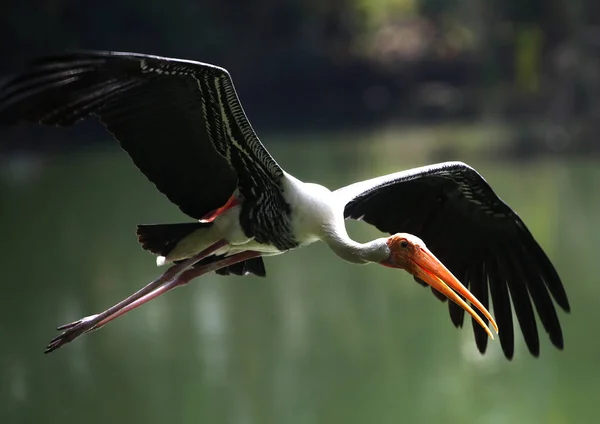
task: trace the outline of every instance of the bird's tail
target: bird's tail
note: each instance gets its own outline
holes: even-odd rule
[[[144,249],[158,255],[157,264],[162,265],[166,262],[166,258],[171,252],[182,240],[196,231],[202,229],[206,229],[214,224],[211,222],[194,222],[192,223],[160,224],[144,225],[137,225],[137,232],[138,240]],[[257,257],[219,269],[216,272],[221,275],[244,275],[253,274],[263,278],[266,274],[263,261],[261,257]],[[203,265],[220,259],[223,256],[209,256],[200,261],[195,265]]]
[[[179,242],[192,233],[200,229],[210,227],[212,223],[191,222],[193,223],[160,224],[144,225],[137,225],[137,231],[138,240],[144,249],[158,255],[165,257],[177,246]]]

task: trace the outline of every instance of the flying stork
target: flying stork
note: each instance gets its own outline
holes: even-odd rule
[[[514,349],[513,310],[530,353],[539,356],[539,339],[533,307],[552,343],[562,350],[563,337],[554,302],[567,312],[571,309],[563,285],[553,265],[518,215],[496,195],[480,174],[462,162],[448,162],[385,175],[331,191],[321,185],[303,182],[284,171],[260,142],[242,108],[229,73],[225,69],[205,63],[132,53],[94,51],[69,53],[39,59],[0,85],[0,124],[6,126],[25,121],[65,128],[91,115],[98,117],[142,172],[172,202],[195,221],[175,224],[139,225],[136,233],[143,248],[157,255],[157,263],[171,266],[153,282],[105,311],[59,327],[60,334],[44,350],[48,353],[158,296],[207,273],[266,276],[262,257],[276,255],[322,240],[342,259],[357,264],[376,263],[410,272],[420,284],[429,285],[436,296],[448,301],[451,320],[457,328],[463,325],[465,310],[471,316],[478,351],[485,353],[490,322],[498,334],[505,357],[512,358]],[[391,235],[363,243],[352,240],[345,229],[345,219],[362,220]],[[487,310],[491,298],[496,322]]]

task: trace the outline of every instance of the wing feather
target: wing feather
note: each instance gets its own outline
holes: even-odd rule
[[[487,282],[484,281],[485,275],[485,263],[471,263],[465,280],[468,282],[468,287],[472,293],[481,303],[487,310],[489,307],[489,291]],[[489,338],[484,329],[472,318],[471,319],[473,332],[474,332],[475,341],[479,351],[483,354],[485,352]],[[487,319],[477,310],[475,310],[483,321],[487,323]],[[476,284],[477,281],[480,284]]]
[[[498,335],[500,340],[503,352],[507,358],[512,358],[514,353],[514,333],[511,304],[508,291],[505,280],[501,277],[499,267],[497,261],[493,259],[486,263],[488,272],[487,276],[493,308],[495,318],[499,328],[502,328]]]
[[[460,162],[448,162],[388,175],[350,185],[335,191],[341,202],[345,202],[345,218],[360,219],[387,233],[407,232],[420,237],[434,254],[455,274],[486,307],[491,303],[495,317],[500,329],[499,336],[505,357],[512,358],[514,351],[513,309],[529,350],[536,357],[539,353],[539,339],[533,305],[552,343],[559,348],[563,347],[562,332],[553,301],[566,311],[571,309],[562,283],[553,265],[518,215],[498,197],[487,183],[474,169]],[[487,334],[474,322],[473,327],[477,347],[483,354],[487,346]],[[464,311],[449,301],[450,318],[455,326],[463,327]]]
[[[283,172],[256,136],[241,106],[229,74],[225,69],[204,63],[131,53],[113,52],[77,52],[39,59],[0,86],[0,124],[8,125],[25,121],[57,126],[69,126],[91,115],[97,115],[150,181],[185,213],[197,219],[223,205],[236,188],[240,189],[249,206],[261,211],[256,192],[268,190],[276,193]],[[223,97],[214,95],[217,88],[222,90]]]
[[[509,255],[504,257],[498,257],[499,269],[503,273],[504,284],[506,284],[511,298],[516,317],[519,323],[523,336],[528,348],[532,355],[538,356],[540,348],[536,320],[534,314],[528,289],[528,280],[524,279],[520,272],[518,265],[512,261],[512,257],[509,252]],[[504,251],[510,252],[510,246],[505,246]]]

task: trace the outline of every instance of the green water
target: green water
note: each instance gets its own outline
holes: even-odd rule
[[[473,423],[592,423],[600,396],[599,286],[600,204],[600,166],[593,160],[540,160],[522,164],[478,159],[474,153],[448,157],[468,161],[482,172],[500,195],[518,211],[559,269],[570,297],[573,314],[560,313],[567,348],[560,353],[543,337],[541,358],[531,359],[519,335],[514,361],[504,360],[498,342],[491,342],[487,356],[477,354],[470,328],[456,331],[449,321],[446,307],[403,272],[373,265],[360,267],[342,262],[324,246],[317,245],[266,260],[268,278],[206,276],[127,315],[104,328],[48,355],[41,354],[56,325],[103,310],[159,275],[152,257],[137,245],[134,230],[137,223],[186,221],[185,217],[148,183],[118,148],[109,148],[81,153],[45,156],[23,175],[5,159],[0,177],[0,262],[2,266],[0,307],[0,423],[241,423],[245,424],[450,422]],[[404,146],[383,138],[354,145],[331,140],[326,142],[269,143],[270,150],[287,170],[303,179],[320,182],[332,188],[363,178],[431,162],[428,150],[416,143]],[[364,224],[350,223],[352,236],[365,241],[378,233]]]

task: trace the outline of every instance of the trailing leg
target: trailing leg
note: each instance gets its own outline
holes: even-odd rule
[[[197,254],[183,261],[172,266],[160,276],[147,285],[130,296],[99,314],[86,317],[74,322],[58,327],[59,331],[65,330],[61,334],[52,340],[46,348],[45,353],[51,352],[81,335],[94,329],[102,322],[106,323],[126,312],[119,313],[131,304],[141,299],[157,290],[163,285],[177,279],[178,276],[190,268],[197,262],[210,255],[228,244],[226,240],[220,240]],[[138,306],[146,301],[136,304]],[[155,297],[162,293],[158,293]]]
[[[259,252],[248,251],[236,254],[208,264],[191,268],[181,273],[177,277],[128,305],[114,314],[104,319],[95,325],[93,329],[98,329],[116,318],[173,289],[186,284],[198,277],[225,267],[261,256]]]

